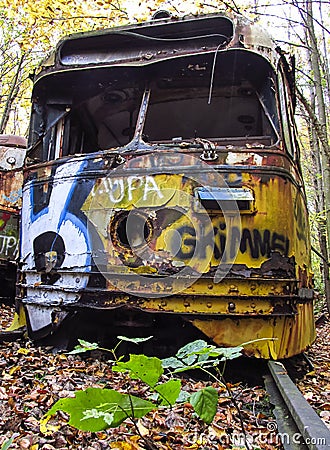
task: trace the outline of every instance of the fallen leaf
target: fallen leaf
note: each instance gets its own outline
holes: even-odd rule
[[[47,423],[51,420],[51,416],[46,416],[48,417],[43,417],[40,421],[40,432],[45,435],[51,435],[56,431],[60,429],[60,425],[54,425]]]
[[[149,429],[145,427],[142,423],[141,419],[139,419],[137,423],[137,427],[139,431],[139,434],[144,437],[145,436],[149,435]]]
[[[139,450],[142,448],[136,444],[122,441],[117,441],[115,442],[110,443],[110,448],[114,449],[123,450]]]
[[[21,369],[21,366],[15,366],[11,368],[8,373],[10,374],[8,375],[12,375],[17,371]]]
[[[26,348],[22,348],[22,347],[18,349],[17,353],[20,354],[26,355],[30,353],[30,350]]]

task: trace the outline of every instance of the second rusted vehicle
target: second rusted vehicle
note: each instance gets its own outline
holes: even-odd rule
[[[71,36],[61,41],[51,58],[45,62],[35,79],[28,156],[24,173],[22,221],[20,292],[18,302],[26,312],[30,336],[35,340],[49,336],[62,328],[71,329],[66,323],[76,313],[86,329],[99,328],[110,334],[153,335],[169,346],[171,341],[179,345],[192,338],[192,330],[197,330],[221,346],[245,345],[246,354],[275,359],[289,357],[306,349],[314,339],[313,298],[307,211],[294,122],[294,70],[266,31],[242,17],[217,14],[209,16],[175,18],[167,16],[145,23]]]
[[[0,283],[1,287],[0,300],[6,303],[14,303],[16,290],[16,271],[18,258],[19,228],[19,218],[22,200],[22,194],[23,174],[22,169],[27,143],[25,138],[13,135],[0,135]]]

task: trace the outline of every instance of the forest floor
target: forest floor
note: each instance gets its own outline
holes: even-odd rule
[[[48,421],[41,420],[45,414],[59,398],[74,397],[74,391],[92,387],[104,387],[124,392],[128,389],[127,375],[120,373],[112,372],[110,365],[101,353],[92,356],[62,353],[53,353],[51,348],[36,347],[28,338],[22,338],[13,342],[0,342],[0,450],[11,449],[49,450],[56,449],[102,449],[137,450],[145,448],[143,438],[152,441],[157,448],[174,450],[195,449],[214,450],[246,448],[243,433],[253,449],[282,449],[276,430],[276,426],[266,392],[261,385],[253,386],[242,383],[228,384],[239,410],[234,405],[224,385],[182,376],[182,389],[192,393],[210,384],[219,391],[219,400],[216,416],[209,426],[198,418],[189,403],[178,404],[171,409],[164,407],[149,413],[143,418],[137,421],[136,426],[128,420],[117,427],[95,433],[80,431],[68,425],[68,415],[60,411]],[[318,327],[317,340],[308,354],[315,369],[298,382],[299,388],[330,428],[330,384],[329,361],[330,345],[328,340],[330,325],[325,319]],[[10,324],[13,314],[12,308],[3,305],[0,309],[0,330],[5,328]],[[134,390],[134,395],[144,397],[145,389],[141,382],[129,380],[130,391]],[[241,420],[244,424],[244,433],[241,426]]]
[[[296,384],[304,396],[317,412],[330,429],[330,339],[330,320],[324,315],[317,325],[316,335],[317,335],[315,342],[306,354],[314,366],[314,369],[305,375],[303,379],[297,380]]]

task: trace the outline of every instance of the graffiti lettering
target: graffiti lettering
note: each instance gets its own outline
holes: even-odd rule
[[[143,193],[143,201],[147,200],[148,194],[151,192],[155,192],[161,200],[164,197],[161,191],[154,178],[147,175],[142,177],[134,176],[130,176],[126,178],[112,178],[108,177],[103,180],[103,188],[95,186],[92,192],[92,196],[98,195],[102,195],[104,192],[108,194],[111,202],[115,203],[119,203],[123,200],[126,194],[128,200],[132,202],[133,196],[133,190],[141,189]]]
[[[306,244],[306,230],[308,227],[308,225],[306,221],[306,212],[304,208],[303,202],[301,197],[297,195],[297,196],[294,203],[294,216],[296,223],[296,232],[298,239],[304,241]]]
[[[7,256],[11,255],[15,255],[17,251],[17,240],[14,236],[10,236],[0,235],[0,254],[3,255]]]
[[[21,247],[21,251],[22,259],[28,269],[35,267],[35,261],[38,255],[34,255],[34,244],[40,236],[48,233],[54,235],[53,242],[49,243],[48,251],[53,251],[56,247],[57,236],[60,236],[64,243],[65,251],[64,249],[65,257],[62,265],[65,267],[73,267],[78,268],[82,272],[88,272],[91,258],[90,253],[89,242],[86,224],[76,215],[70,211],[70,205],[75,204],[74,197],[78,178],[74,176],[82,171],[85,163],[78,160],[69,164],[61,166],[57,169],[53,181],[53,185],[48,205],[35,215],[33,209],[34,200],[33,196],[34,192],[34,180],[27,183],[24,190],[23,196],[22,221],[25,225],[22,230]],[[88,279],[87,275],[78,277],[79,283],[74,284],[76,288],[86,286]],[[66,282],[63,274],[61,284],[72,283],[69,274]]]
[[[223,223],[216,227],[216,226],[206,234],[200,233],[200,241],[198,244],[196,231],[193,227],[187,226],[183,226],[176,231],[181,238],[181,248],[175,255],[181,259],[189,259],[195,256],[201,259],[206,258],[208,246],[212,248],[213,255],[216,260],[223,259],[226,246],[228,234],[230,240],[229,244],[230,259],[234,258],[238,250],[243,254],[249,252],[253,259],[257,259],[261,257],[270,257],[271,252],[277,251],[285,256],[288,256],[290,240],[287,237],[274,231],[243,228],[242,232],[236,227],[232,227],[229,234],[226,231],[226,225]]]
[[[189,226],[184,226],[177,230],[177,231],[181,238],[181,246],[179,246],[179,250],[177,251],[176,256],[180,259],[189,259],[193,257],[195,251],[196,243],[196,233],[194,228]],[[176,244],[175,247],[177,248]]]
[[[111,202],[116,203],[118,203],[122,201],[124,197],[125,193],[124,184],[123,179],[113,179],[107,178],[104,183],[104,184],[106,191],[109,195]],[[104,192],[100,189],[99,194],[101,194]]]
[[[262,234],[260,231],[255,229],[251,231],[247,229],[243,229],[242,234],[240,245],[240,252],[245,253],[249,247],[252,258],[259,258],[260,255],[269,257],[272,250],[273,251],[277,251],[287,256],[289,248],[289,240],[284,236],[279,234],[275,232],[272,233],[268,230],[264,230]]]
[[[143,200],[146,200],[147,198],[148,193],[153,191],[156,192],[159,198],[163,198],[164,197],[159,188],[154,178],[150,176],[146,176],[144,188],[144,193]]]

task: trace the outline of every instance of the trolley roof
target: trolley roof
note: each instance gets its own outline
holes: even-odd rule
[[[74,34],[62,39],[48,59],[44,61],[36,78],[36,82],[41,78],[50,73],[106,66],[142,66],[182,56],[219,52],[231,49],[243,49],[257,52],[267,59],[274,66],[279,58],[275,42],[266,30],[242,16],[236,15],[213,14],[198,16],[171,17],[96,31]]]

